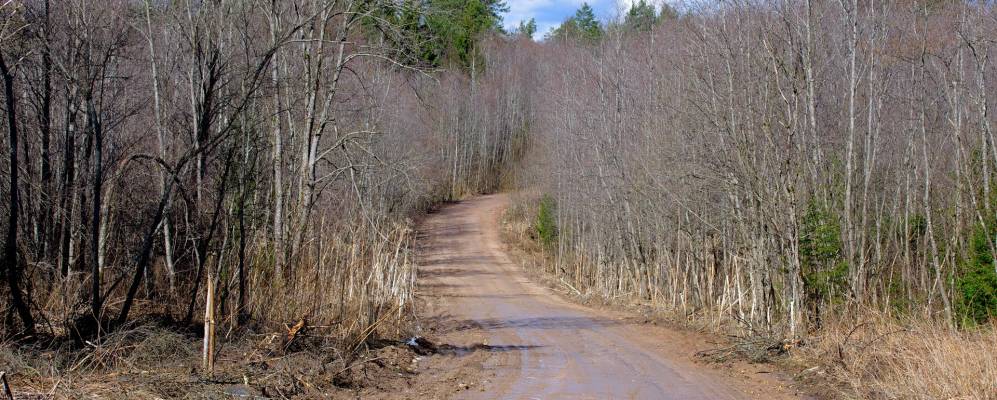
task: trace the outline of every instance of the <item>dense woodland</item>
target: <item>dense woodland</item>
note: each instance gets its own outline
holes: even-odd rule
[[[3,248],[2,328],[7,335],[91,338],[147,315],[165,316],[181,324],[200,323],[210,296],[221,326],[273,327],[305,318],[352,338],[365,338],[385,319],[401,319],[412,310],[414,218],[437,202],[498,190],[518,190],[530,221],[531,234],[550,258],[543,268],[583,292],[645,301],[766,335],[797,339],[819,331],[829,317],[864,308],[936,322],[954,329],[980,329],[997,311],[997,140],[994,135],[997,69],[988,57],[997,51],[997,13],[992,2],[925,0],[883,1],[728,1],[654,5],[642,1],[607,22],[587,5],[539,41],[533,20],[508,33],[501,28],[502,3],[492,0],[0,1],[0,73],[4,87]]]
[[[306,317],[311,324],[340,326],[342,335],[365,335],[378,321],[411,312],[413,217],[432,203],[497,187],[497,170],[517,152],[504,124],[516,119],[472,113],[473,109],[500,110],[506,103],[500,90],[472,99],[474,72],[483,65],[473,38],[497,29],[501,4],[482,3],[470,12],[462,2],[296,1],[47,1],[3,2],[0,59],[4,88],[4,249],[3,324],[5,333],[66,335],[84,340],[129,323],[134,315],[159,315],[186,325],[203,318],[207,287],[211,287],[220,325],[292,323]],[[465,12],[462,24],[448,22]]]
[[[995,166],[997,162],[993,112],[997,71],[989,59],[997,43],[997,14],[990,3],[929,1],[727,2],[698,4],[679,15],[668,9],[648,24],[633,10],[618,24],[589,25],[591,11],[579,10],[566,37],[562,26],[543,45],[506,47],[504,51],[537,61],[527,78],[537,84],[530,129],[531,147],[523,187],[543,188],[536,230],[557,259],[547,267],[575,284],[611,297],[627,295],[667,303],[690,314],[705,314],[755,330],[798,337],[820,327],[824,315],[867,306],[902,315],[914,314],[960,326],[983,324],[997,311]]]

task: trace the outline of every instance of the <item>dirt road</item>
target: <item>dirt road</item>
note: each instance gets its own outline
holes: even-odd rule
[[[507,202],[505,195],[490,195],[447,206],[427,219],[420,229],[419,294],[433,298],[438,319],[449,321],[451,328],[441,333],[443,341],[459,347],[457,357],[474,352],[481,371],[476,377],[481,383],[457,394],[457,398],[564,399],[708,399],[793,398],[787,390],[778,388],[774,381],[737,378],[694,362],[691,356],[702,343],[693,335],[647,324],[635,323],[624,315],[580,306],[527,279],[520,267],[512,262],[500,238],[499,217]],[[453,360],[455,368],[470,368],[469,363]]]

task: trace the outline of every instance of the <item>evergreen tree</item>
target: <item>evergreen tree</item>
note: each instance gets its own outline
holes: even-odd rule
[[[521,21],[517,29],[516,34],[529,38],[533,37],[537,30],[537,26],[534,18],[531,18],[527,21]]]
[[[594,15],[594,11],[588,3],[583,3],[581,7],[576,13],[574,17],[577,26],[582,39],[594,42],[601,38],[603,34],[603,30],[601,25]]]
[[[632,6],[625,17],[624,25],[628,30],[637,31],[650,31],[653,26],[657,21],[657,16],[653,6],[648,3],[644,0],[641,0]]]
[[[576,11],[575,15],[569,18],[557,28],[552,31],[547,37],[547,39],[563,40],[566,39],[576,39],[591,43],[598,41],[603,35],[603,28],[594,15],[594,10],[587,3],[583,3],[580,9]]]
[[[560,25],[548,33],[545,37],[546,40],[565,40],[569,38],[578,37],[578,28],[576,23],[574,17],[569,17]]]
[[[424,0],[423,7],[425,14],[423,24],[431,40],[426,46],[425,56],[432,65],[439,65],[446,61],[452,62],[469,69],[474,62],[481,63],[481,57],[476,57],[476,43],[480,40],[482,35],[490,31],[501,32],[501,14],[509,9],[502,0]]]

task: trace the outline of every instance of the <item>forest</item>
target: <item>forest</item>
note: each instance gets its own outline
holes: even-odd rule
[[[346,359],[355,359],[376,340],[402,337],[417,318],[417,221],[441,204],[485,193],[512,192],[515,200],[508,214],[517,236],[538,254],[528,268],[557,279],[582,296],[652,305],[693,323],[746,340],[775,340],[806,359],[819,360],[850,398],[991,398],[997,372],[997,140],[993,131],[997,68],[988,58],[997,51],[997,13],[992,2],[932,0],[717,1],[653,4],[641,1],[610,20],[598,18],[588,4],[541,38],[534,20],[506,30],[500,0],[0,0],[0,69],[3,97],[0,227],[4,231],[0,301],[0,369],[37,371],[20,379],[55,379],[121,367],[127,340],[153,324],[205,350],[184,359],[212,368],[217,340],[235,343],[256,333],[279,332],[287,343],[306,326]]]

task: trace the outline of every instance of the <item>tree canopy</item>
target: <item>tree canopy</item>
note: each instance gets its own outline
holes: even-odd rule
[[[596,19],[593,8],[587,3],[583,3],[581,7],[576,11],[575,15],[569,18],[557,28],[550,33],[547,38],[560,40],[567,39],[577,39],[588,42],[593,42],[597,41],[602,37],[604,32],[601,23]]]
[[[654,8],[655,7],[643,0],[641,0],[632,6],[625,16],[624,23],[628,30],[639,31],[650,31],[658,19]]]
[[[475,60],[476,44],[481,35],[490,31],[501,31],[502,13],[509,9],[503,0],[424,0],[423,7],[426,11],[424,21],[425,27],[424,31],[430,36],[429,49],[423,54],[434,66],[446,62],[454,62],[463,67],[471,67]]]
[[[521,21],[516,31],[516,34],[524,37],[531,38],[533,37],[537,30],[537,26],[534,18],[530,18],[527,22],[527,20]]]

